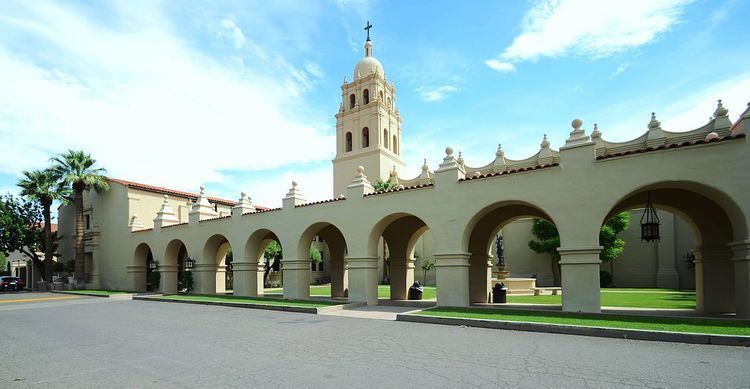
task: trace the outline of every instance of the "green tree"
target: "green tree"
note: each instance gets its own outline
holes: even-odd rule
[[[551,261],[550,263],[555,286],[560,286],[561,282],[559,260],[560,262],[560,255],[557,249],[560,247],[560,240],[558,231],[554,224],[540,219],[534,219],[532,227],[532,233],[536,239],[528,242],[529,248],[537,253],[549,254]],[[629,220],[630,214],[627,212],[622,212],[612,217],[602,226],[599,236],[599,243],[603,248],[600,253],[600,260],[604,262],[610,262],[617,258],[624,250],[625,244],[624,240],[618,237],[618,234],[627,229],[629,225]]]
[[[322,261],[322,256],[320,251],[315,247],[311,245],[309,254],[310,256],[311,261],[316,264]]]
[[[374,183],[372,184],[374,191],[378,192],[383,191],[387,191],[395,189],[398,187],[398,184],[391,182],[379,179]],[[387,246],[384,238],[383,241],[383,266],[382,283],[385,284],[389,282],[389,264],[387,252]]]
[[[84,232],[83,191],[92,189],[98,192],[109,190],[108,180],[104,175],[107,171],[102,168],[95,168],[96,160],[92,158],[90,154],[80,151],[68,150],[68,152],[51,159],[54,164],[53,168],[55,172],[69,188],[72,188],[74,194],[75,220],[75,281],[80,284],[84,283],[85,260]]]
[[[32,260],[35,268],[41,269],[43,265],[37,252],[41,247],[44,235],[42,227],[42,210],[38,202],[15,197],[7,193],[6,195],[0,198],[0,251],[7,257],[10,253],[18,251]]]
[[[0,252],[0,274],[3,274],[8,268],[7,263],[7,259],[6,255],[2,252]]]
[[[269,243],[266,247],[264,252],[264,256],[266,260],[264,274],[264,286],[268,287],[268,279],[271,269],[280,269],[280,262],[283,258],[283,254],[282,249],[279,243],[274,240]]]
[[[54,246],[54,237],[51,228],[51,208],[53,201],[57,200],[66,202],[71,192],[62,184],[59,176],[51,169],[44,170],[24,171],[23,177],[17,184],[21,189],[21,195],[33,201],[39,202],[42,207],[42,211],[44,220],[43,228],[44,234],[44,263],[42,277],[48,282],[52,281]]]

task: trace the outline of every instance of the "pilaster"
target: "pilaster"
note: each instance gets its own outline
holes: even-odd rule
[[[436,261],[435,266],[436,271],[437,303],[440,306],[469,306],[470,302],[469,289],[469,259],[470,255],[467,253],[436,253],[434,256]]]
[[[729,243],[728,245],[732,251],[732,256],[731,260],[734,268],[734,285],[736,313],[737,317],[742,318],[750,318],[750,240]]]
[[[233,261],[233,295],[240,296],[250,296],[248,297],[263,295],[264,290],[263,285],[264,270],[263,265],[257,262],[245,262]]]
[[[408,291],[410,287],[414,282],[414,274],[415,262],[414,258],[394,257],[389,258],[390,266],[390,282],[391,300],[406,300],[408,297]]]
[[[716,313],[731,312],[735,311],[734,292],[733,262],[729,260],[732,256],[731,248],[726,247],[701,247],[692,251],[695,257],[696,291],[696,309],[701,312],[708,313]]]
[[[349,286],[349,301],[356,302],[365,302],[369,305],[378,305],[378,257],[347,257],[348,266]]]
[[[178,269],[178,265],[173,265],[161,264],[157,267],[160,274],[159,288],[163,294],[175,294],[179,291],[177,289],[178,279],[177,275]],[[144,287],[145,290],[145,284]]]
[[[196,263],[193,268],[194,282],[194,290],[199,294],[216,294],[216,272],[217,268],[216,264],[210,263]]]
[[[283,284],[283,297],[286,299],[309,299],[310,295],[310,274],[311,260],[308,258],[303,259],[291,258],[282,258]]]
[[[601,311],[600,280],[599,274],[601,262],[599,256],[602,246],[595,247],[562,247],[558,248],[561,258],[560,262],[561,268],[563,311],[570,312],[598,313]]]

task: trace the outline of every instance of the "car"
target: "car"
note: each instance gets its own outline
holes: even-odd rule
[[[22,290],[25,286],[25,282],[21,279],[17,277],[5,276],[0,277],[0,290]]]

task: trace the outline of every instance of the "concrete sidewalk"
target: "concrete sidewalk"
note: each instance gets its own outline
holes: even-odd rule
[[[366,306],[349,309],[343,309],[319,314],[323,315],[357,318],[396,321],[397,315],[420,309],[415,307],[393,306],[376,305],[378,306]]]

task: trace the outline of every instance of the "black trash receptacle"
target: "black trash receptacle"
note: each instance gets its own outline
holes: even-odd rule
[[[503,283],[499,283],[494,285],[493,290],[493,303],[507,303],[507,289]]]
[[[423,287],[419,281],[415,281],[413,285],[410,288],[408,292],[408,300],[422,300],[423,291]]]

